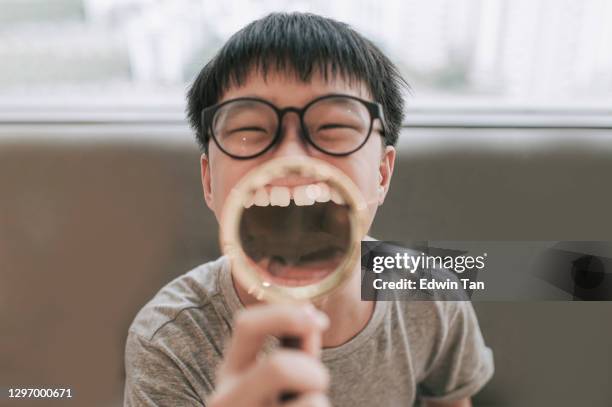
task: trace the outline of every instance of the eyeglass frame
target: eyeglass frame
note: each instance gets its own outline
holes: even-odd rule
[[[282,121],[285,115],[290,112],[295,112],[298,116],[301,129],[300,137],[317,150],[328,155],[340,157],[349,155],[357,151],[363,147],[369,139],[372,133],[375,119],[379,119],[382,125],[381,136],[384,137],[387,130],[383,108],[381,103],[365,100],[355,96],[343,94],[326,94],[312,100],[301,108],[290,106],[281,109],[265,99],[254,97],[241,97],[232,99],[204,108],[201,113],[201,119],[214,142],[221,151],[232,158],[240,160],[245,160],[255,158],[262,155],[281,142],[284,136],[282,130]],[[367,135],[361,143],[356,147],[348,152],[338,153],[333,153],[325,150],[314,143],[309,134],[304,122],[304,116],[307,110],[314,104],[322,100],[339,97],[348,98],[359,102],[366,107],[370,115],[370,124]],[[216,137],[212,128],[214,116],[220,108],[228,104],[237,101],[255,101],[263,103],[272,109],[276,114],[278,121],[276,133],[268,146],[258,153],[247,156],[237,156],[226,151]]]

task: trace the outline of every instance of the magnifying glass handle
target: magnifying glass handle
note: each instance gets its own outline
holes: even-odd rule
[[[302,341],[300,337],[294,336],[284,336],[280,338],[280,343],[282,347],[294,349],[302,349]],[[282,392],[280,396],[279,395],[279,400],[281,403],[289,401],[297,398],[298,394],[295,392]]]

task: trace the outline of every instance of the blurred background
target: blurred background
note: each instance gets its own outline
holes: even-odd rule
[[[1,0],[0,29],[0,85],[3,105],[56,106],[103,104],[112,107],[126,103],[141,107],[161,104],[182,107],[184,87],[230,35],[254,19],[272,11],[289,10],[311,11],[345,21],[369,37],[388,53],[409,80],[418,98],[410,101],[413,106],[433,104],[437,107],[459,101],[473,105],[524,108],[604,108],[612,103],[612,27],[612,7],[608,0],[434,0],[425,2],[416,0],[388,0],[384,5],[372,0],[344,1],[322,1],[236,0],[221,2],[198,0]]]
[[[35,402],[39,405],[120,406],[123,388],[123,348],[128,326],[139,309],[166,283],[195,266],[218,256],[217,224],[203,202],[199,178],[199,152],[184,116],[185,88],[229,36],[249,22],[272,11],[310,11],[345,21],[377,43],[397,64],[411,86],[391,192],[374,225],[373,236],[388,240],[612,240],[612,0],[413,0],[361,1],[183,0],[0,0],[0,325],[0,387],[71,387],[75,397],[69,402]],[[495,350],[496,376],[476,398],[476,406],[612,406],[612,303],[538,302],[475,303],[486,342]],[[0,405],[29,405],[1,399]]]

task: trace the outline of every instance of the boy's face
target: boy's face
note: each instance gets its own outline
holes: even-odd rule
[[[378,206],[382,204],[388,190],[395,159],[395,149],[390,146],[384,147],[381,141],[381,124],[376,119],[371,136],[363,147],[350,155],[339,157],[329,155],[317,150],[300,137],[299,117],[293,112],[284,116],[282,127],[283,137],[281,142],[265,153],[255,158],[244,160],[237,160],[220,151],[214,142],[210,141],[208,156],[202,154],[201,161],[202,182],[206,202],[219,221],[225,200],[233,187],[252,169],[273,158],[289,156],[308,156],[325,161],[341,170],[352,179],[368,203],[367,220],[368,230],[373,220]],[[265,81],[259,73],[252,73],[241,87],[232,87],[227,91],[219,102],[240,97],[255,97],[265,99],[281,109],[290,106],[301,108],[315,98],[329,94],[346,94],[369,100],[372,99],[365,87],[358,83],[350,83],[340,77],[326,81],[318,74],[313,75],[309,83],[301,82],[290,75],[270,72]]]

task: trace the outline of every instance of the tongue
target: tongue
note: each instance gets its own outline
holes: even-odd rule
[[[299,264],[287,264],[282,258],[274,257],[262,259],[258,262],[259,270],[265,275],[261,276],[277,285],[292,286],[300,286],[313,284],[323,279],[336,269],[338,265],[338,259],[332,258],[316,262],[312,262]]]

